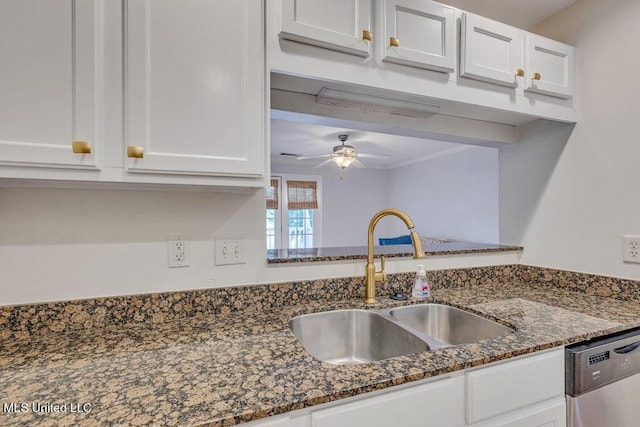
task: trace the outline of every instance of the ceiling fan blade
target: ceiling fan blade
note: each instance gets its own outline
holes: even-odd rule
[[[332,155],[330,154],[326,154],[322,155],[305,155],[296,157],[297,160],[302,160],[320,158],[324,158],[329,157]]]
[[[319,168],[333,161],[332,160],[331,158],[328,159],[314,166],[314,168]]]
[[[378,158],[383,159],[390,158],[390,155],[383,154],[379,154],[359,153],[358,151],[358,157],[369,158]]]
[[[364,168],[367,166],[364,164],[356,158],[355,160],[354,158],[353,165],[357,168]]]

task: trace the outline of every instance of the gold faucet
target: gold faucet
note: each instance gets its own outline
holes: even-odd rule
[[[368,229],[367,262],[365,276],[365,304],[371,304],[376,303],[375,292],[375,285],[376,281],[382,281],[386,279],[386,274],[384,270],[384,256],[381,257],[381,270],[376,272],[374,261],[374,229],[380,219],[386,216],[391,215],[398,217],[405,223],[410,232],[414,253],[414,258],[421,258],[425,257],[421,242],[414,225],[408,215],[397,209],[389,208],[376,213],[371,220]]]

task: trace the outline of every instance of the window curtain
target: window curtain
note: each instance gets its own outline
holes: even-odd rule
[[[270,184],[267,188],[266,197],[266,209],[278,209],[279,204],[278,183],[279,183],[278,179],[271,179]]]
[[[318,209],[317,190],[317,181],[286,181],[287,186],[288,204],[288,210],[314,209]]]

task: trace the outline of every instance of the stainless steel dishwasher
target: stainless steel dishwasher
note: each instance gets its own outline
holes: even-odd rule
[[[624,333],[605,337],[566,347],[566,375],[567,423],[571,427],[635,427],[640,425],[640,328]]]

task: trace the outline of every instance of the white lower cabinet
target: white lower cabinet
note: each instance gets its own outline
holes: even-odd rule
[[[514,411],[520,410],[552,399],[564,396],[564,353],[562,349],[530,357],[519,358],[490,367],[482,368],[466,372],[467,387],[466,391],[467,399],[466,420],[468,424],[473,424]]]
[[[470,427],[562,427],[566,426],[566,406],[564,397],[558,397],[549,401],[521,410],[513,412],[478,423],[470,425]]]
[[[311,427],[350,427],[360,425],[372,427],[386,427],[394,425],[401,425],[405,427],[417,427],[430,425],[437,426],[464,426],[463,416],[464,404],[462,393],[464,386],[464,378],[459,376],[454,378],[448,378],[355,402],[317,411],[311,412]]]
[[[564,395],[564,349],[560,348],[533,355],[521,357],[459,372],[441,379],[437,378],[414,386],[395,387],[368,397],[359,396],[342,402],[335,402],[319,407],[297,411],[271,419],[255,421],[248,425],[258,427],[350,427],[355,426],[382,427],[395,426],[410,427],[414,426],[523,427],[566,427],[566,405]]]
[[[492,366],[466,371],[466,424],[474,427],[504,426],[523,427],[560,427],[566,425],[566,405],[564,395],[564,351],[562,348],[532,356],[526,356]]]
[[[247,426],[264,427],[293,427],[297,424],[293,424],[291,420],[288,416],[280,416],[273,418],[268,418],[264,420],[259,420],[246,424]]]

